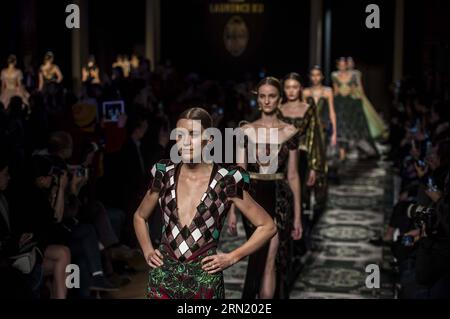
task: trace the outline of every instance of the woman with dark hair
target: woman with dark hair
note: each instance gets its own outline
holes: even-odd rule
[[[281,121],[278,117],[278,108],[281,98],[281,84],[277,78],[269,77],[262,80],[257,87],[257,100],[262,117],[241,127],[242,131],[245,135],[245,142],[238,150],[237,160],[239,165],[249,170],[252,181],[252,191],[257,202],[269,212],[277,227],[278,233],[270,242],[249,258],[243,295],[243,299],[256,299],[287,298],[290,275],[291,245],[291,236],[294,240],[298,240],[302,237],[300,181],[298,171],[298,130],[293,126]],[[236,215],[232,210],[229,221],[229,229],[231,233],[236,233]],[[251,235],[255,229],[247,218],[243,218],[247,237]]]
[[[224,168],[215,163],[210,163],[201,155],[203,150],[212,140],[206,140],[203,133],[212,126],[211,116],[202,108],[193,108],[182,113],[177,123],[177,143],[178,153],[181,157],[181,162],[175,163],[170,160],[163,160],[153,166],[152,171],[153,180],[146,195],[134,216],[134,224],[137,237],[150,268],[147,297],[153,299],[224,299],[223,271],[245,257],[256,251],[275,235],[276,228],[266,211],[254,201],[248,193],[250,179],[248,173],[240,167]],[[229,253],[216,253],[221,230],[228,212],[232,204],[236,205],[256,228],[254,234],[246,243]],[[152,245],[146,223],[159,201],[162,210],[164,223],[160,248],[155,249]]]
[[[60,94],[61,90],[60,85],[63,79],[63,76],[58,66],[54,62],[54,54],[51,52],[47,52],[44,57],[44,61],[40,68],[39,77],[39,83],[38,90],[42,92],[44,96],[45,103],[48,108],[53,110],[62,106],[58,105],[61,100]]]
[[[324,140],[317,111],[316,104],[309,101],[309,104],[302,101],[302,86],[300,76],[296,73],[289,73],[283,80],[284,99],[283,103],[280,107],[279,118],[285,122],[295,126],[299,130],[298,134],[299,138],[298,168],[302,185],[301,203],[302,211],[318,210],[318,206],[325,207],[326,203],[327,167]],[[300,259],[310,245],[309,240],[310,226],[310,222],[306,217],[303,221],[305,227],[304,240],[295,242],[294,245],[292,265],[292,276],[289,281],[293,283],[298,275],[301,264]],[[317,205],[311,208],[311,194],[313,190],[316,197]]]
[[[0,100],[4,105],[6,109],[8,109],[11,98],[15,96],[19,96],[22,100],[24,104],[28,105],[29,93],[27,92],[22,84],[23,76],[22,71],[16,68],[17,60],[15,55],[10,55],[7,60],[7,68],[3,69],[0,76],[1,80],[1,91]]]
[[[342,56],[337,62],[337,71],[332,73],[332,78],[335,97],[335,105],[337,117],[337,125],[338,139],[340,150],[340,156],[341,160],[345,160],[347,150],[353,146],[358,146],[367,156],[372,157],[377,156],[378,152],[371,135],[368,124],[366,120],[361,99],[355,95],[358,82],[355,73],[349,70],[347,60]]]

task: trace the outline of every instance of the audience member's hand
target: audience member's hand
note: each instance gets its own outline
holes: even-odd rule
[[[67,171],[63,171],[65,172],[60,176],[59,181],[59,187],[62,189],[66,189],[66,188],[68,184],[68,175]]]
[[[73,176],[71,182],[71,192],[77,196],[80,190],[88,181],[88,177],[84,176],[77,176],[76,174],[74,175]]]
[[[406,191],[405,191],[399,194],[399,200],[402,201],[406,201],[408,199],[409,195],[410,194]]]
[[[414,238],[414,242],[416,242],[420,239],[421,231],[420,229],[415,229],[413,230],[412,230],[406,233],[405,236],[410,236]]]
[[[442,195],[443,194],[439,191],[434,191],[426,190],[425,192],[428,197],[435,203],[439,201],[441,199]]]
[[[120,128],[124,128],[126,125],[128,117],[127,116],[125,113],[119,115],[118,120],[117,126]]]
[[[417,175],[419,178],[423,178],[427,173],[428,171],[428,166],[422,167],[420,166],[416,163],[414,163],[415,168],[417,173]]]
[[[23,247],[26,244],[33,238],[33,234],[31,233],[25,233],[23,234],[22,234],[19,240],[19,248]]]

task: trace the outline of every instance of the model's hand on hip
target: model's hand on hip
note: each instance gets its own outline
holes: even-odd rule
[[[202,269],[210,274],[214,274],[215,273],[220,272],[228,268],[234,264],[234,259],[231,254],[227,253],[228,254],[219,254],[205,257],[202,261]]]
[[[163,257],[159,250],[155,249],[154,251],[150,252],[147,256],[147,262],[151,268],[157,268],[162,266],[163,264]]]

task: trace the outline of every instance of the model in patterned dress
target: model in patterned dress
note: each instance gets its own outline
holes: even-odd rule
[[[214,163],[201,162],[196,165],[194,148],[199,147],[204,148],[207,142],[192,129],[194,121],[201,122],[202,131],[211,127],[212,119],[205,110],[198,108],[188,110],[181,115],[176,128],[184,129],[190,133],[183,138],[178,138],[177,145],[181,154],[182,162],[176,164],[170,160],[163,160],[154,165],[152,172],[153,178],[149,190],[135,214],[134,223],[137,237],[150,268],[147,297],[153,299],[221,299],[225,297],[223,277],[223,270],[256,251],[275,235],[276,228],[268,213],[252,199],[248,192],[250,181],[249,175],[242,167],[226,168]],[[222,227],[232,203],[240,209],[256,228],[254,235],[240,247],[230,253],[216,253]],[[163,212],[163,228],[160,248],[155,249],[150,240],[146,222],[158,202]]]

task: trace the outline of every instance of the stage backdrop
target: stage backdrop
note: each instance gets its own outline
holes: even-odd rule
[[[186,71],[197,70],[210,75],[221,78],[240,76],[247,71],[257,72],[264,66],[272,73],[279,76],[291,71],[306,71],[308,63],[309,1],[300,0],[280,3],[275,1],[253,0],[238,0],[182,1],[168,0],[162,2],[162,54],[164,59],[169,59]]]

